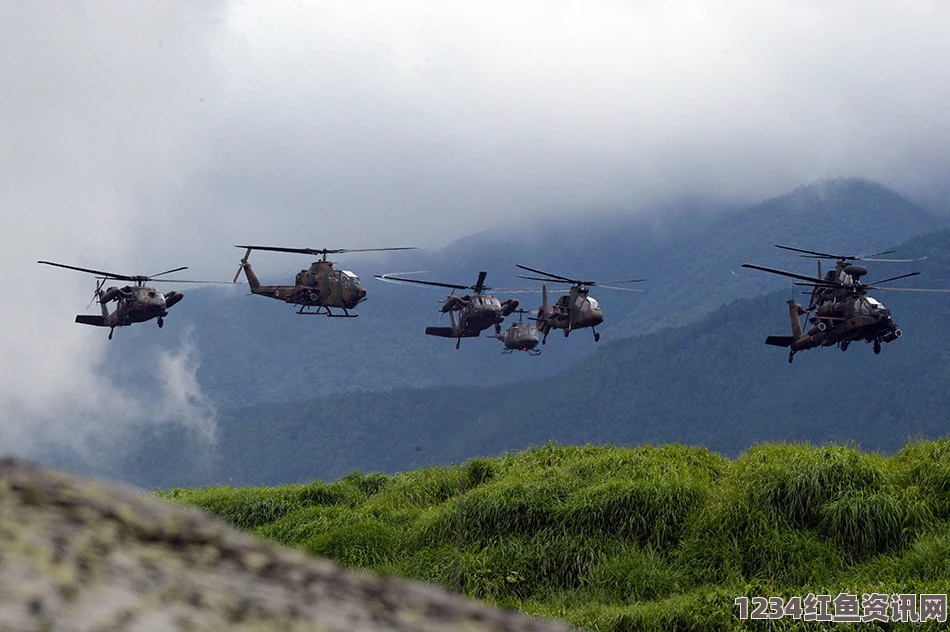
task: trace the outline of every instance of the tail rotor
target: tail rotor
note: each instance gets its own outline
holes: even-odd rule
[[[233,280],[233,283],[237,283],[239,277],[242,270],[245,270],[248,265],[248,260],[252,250],[251,248],[247,248],[246,252],[240,263]]]

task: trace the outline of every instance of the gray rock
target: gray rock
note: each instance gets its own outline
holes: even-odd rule
[[[338,568],[330,562],[261,542],[198,510],[173,506],[127,488],[56,472],[14,459],[0,459],[0,630],[73,632],[100,631],[256,630],[376,632],[381,631],[567,631],[560,623],[537,620],[455,596],[437,587],[395,578],[382,578]]]

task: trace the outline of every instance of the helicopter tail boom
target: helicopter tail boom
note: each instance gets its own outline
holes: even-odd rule
[[[792,333],[793,338],[797,339],[802,337],[802,330],[801,326],[800,315],[802,312],[800,305],[793,300],[788,300]]]

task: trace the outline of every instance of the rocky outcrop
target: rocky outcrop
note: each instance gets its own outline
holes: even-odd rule
[[[202,630],[373,631],[563,631],[568,628],[556,623],[537,620],[458,597],[438,588],[395,578],[382,578],[340,569],[331,563],[258,541],[199,511],[170,505],[126,488],[47,470],[12,458],[0,460],[0,631],[143,631]]]

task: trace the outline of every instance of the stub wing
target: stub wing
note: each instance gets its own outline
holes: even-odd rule
[[[479,337],[480,332],[465,332],[460,334],[450,327],[433,327],[426,327],[425,334],[432,336],[451,338],[456,338]]]
[[[796,339],[794,336],[770,336],[766,338],[765,344],[774,346],[783,347],[790,347]]]
[[[104,317],[100,315],[77,315],[75,319],[76,323],[84,324],[94,326],[104,327],[108,325],[106,325]]]

